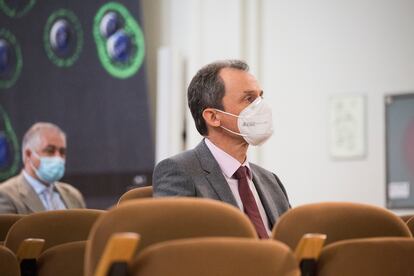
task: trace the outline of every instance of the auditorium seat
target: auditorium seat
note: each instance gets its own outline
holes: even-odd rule
[[[8,231],[13,224],[25,215],[19,214],[0,214],[0,244],[3,244],[6,237]]]
[[[406,222],[406,223],[412,234],[414,237],[414,217],[413,217]]]
[[[227,275],[248,276],[256,275],[267,276],[300,276],[300,271],[294,256],[290,249],[282,243],[270,240],[257,240],[241,238],[194,238],[163,242],[150,246],[143,250],[133,262],[131,266],[131,271],[130,275],[139,276],[167,275],[170,276],[195,276]]]
[[[74,242],[70,242],[61,244],[51,247],[43,252],[40,256],[37,262],[37,276],[50,276],[54,275],[59,276],[68,276],[83,275],[84,261],[84,257],[86,241],[78,241]]]
[[[126,201],[132,200],[133,199],[152,198],[153,189],[152,186],[144,186],[146,187],[141,187],[132,189],[123,194],[120,198],[118,202],[118,205]]]
[[[370,205],[353,203],[339,202],[327,202],[323,203],[309,204],[291,209],[280,217],[272,232],[272,237],[287,244],[293,250],[303,235],[309,233],[319,233],[327,235],[326,244],[346,239],[372,237],[390,236],[403,237],[410,237],[412,236],[406,224],[397,216],[388,210]]]
[[[346,240],[332,243],[323,249],[318,262],[317,271],[317,276],[329,276],[333,275],[340,276],[388,276],[392,275],[405,276],[409,276],[414,275],[414,268],[413,264],[414,256],[414,240],[407,238],[393,238],[388,237],[384,238],[370,238]]]
[[[27,215],[16,222],[10,229],[8,233],[4,244],[14,252],[16,252],[21,242],[27,238],[40,238],[45,240],[44,250],[56,245],[68,242],[86,240],[93,224],[102,213],[106,212],[101,210],[81,209],[71,209],[69,210],[60,210],[40,212]]]
[[[99,259],[109,238],[113,233],[124,232],[132,232],[140,234],[141,238],[139,250],[141,250],[152,244],[164,241],[186,238],[222,236],[237,237],[243,237],[257,239],[257,235],[255,230],[249,219],[238,209],[228,204],[218,201],[207,199],[174,197],[176,198],[162,198],[131,200],[120,205],[110,210],[99,218],[92,229],[87,244],[85,259],[85,275],[92,275],[95,270]]]
[[[9,276],[20,276],[20,270],[19,265],[17,259],[15,255],[11,250],[4,246],[0,245],[0,275]]]

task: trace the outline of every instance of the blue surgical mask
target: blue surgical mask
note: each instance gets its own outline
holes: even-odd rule
[[[35,172],[39,179],[47,183],[52,183],[59,180],[63,177],[65,170],[65,161],[63,158],[56,156],[51,157],[45,156],[40,157],[38,154],[33,151],[32,151],[36,157],[40,160],[40,164],[38,168],[37,169],[32,165]]]

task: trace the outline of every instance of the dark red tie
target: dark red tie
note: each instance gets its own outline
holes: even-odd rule
[[[238,186],[239,194],[243,203],[244,211],[254,225],[258,234],[259,238],[262,239],[269,238],[265,227],[253,195],[250,189],[248,184],[247,173],[247,167],[242,166],[234,173],[234,177],[238,180]]]

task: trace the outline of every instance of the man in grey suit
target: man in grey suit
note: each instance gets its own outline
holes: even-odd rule
[[[195,148],[161,161],[155,168],[153,176],[153,188],[155,197],[168,196],[179,196],[202,197],[219,200],[233,205],[243,210],[253,223],[260,238],[268,238],[272,228],[279,216],[290,208],[286,192],[278,177],[274,174],[248,161],[247,152],[249,145],[259,145],[266,141],[273,133],[272,122],[272,116],[270,107],[263,99],[263,93],[256,79],[249,72],[248,64],[238,60],[225,60],[209,64],[199,70],[192,80],[188,88],[188,104],[195,122],[198,132],[205,137]]]
[[[24,168],[20,174],[0,184],[0,213],[10,213],[27,214],[40,211],[64,209],[79,208],[85,208],[85,204],[81,193],[75,188],[68,184],[58,182],[64,173],[66,154],[66,135],[60,128],[53,124],[40,122],[35,124],[28,130],[24,136],[22,146],[22,152]]]

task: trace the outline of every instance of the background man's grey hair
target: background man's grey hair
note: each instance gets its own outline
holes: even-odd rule
[[[209,108],[214,108],[223,110],[222,100],[225,93],[225,89],[224,82],[219,75],[221,69],[230,68],[248,72],[250,67],[244,61],[238,60],[224,60],[222,61],[216,61],[205,66],[199,70],[190,83],[187,93],[188,104],[195,122],[196,127],[199,133],[204,136],[208,134],[207,126],[202,116],[204,109]]]
[[[54,131],[61,134],[63,137],[65,141],[66,139],[66,134],[56,125],[51,123],[45,122],[38,122],[31,126],[30,128],[25,134],[23,138],[22,145],[22,158],[23,162],[25,161],[25,157],[24,153],[26,149],[31,148],[29,149],[34,149],[36,148],[41,144],[42,140],[42,135],[45,131],[49,130],[50,131]]]

